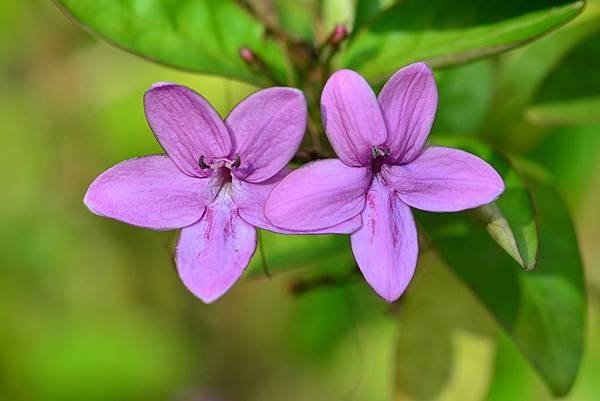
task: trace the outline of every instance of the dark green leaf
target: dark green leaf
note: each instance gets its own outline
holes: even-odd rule
[[[394,0],[357,0],[356,5],[353,28],[353,33],[358,32],[362,27],[366,25],[375,17],[381,12],[394,2]]]
[[[597,167],[600,156],[600,124],[595,125],[562,127],[553,131],[551,135],[548,135],[529,157],[544,166],[555,178],[568,204],[572,210],[579,210],[590,192],[590,188],[597,188],[593,183],[594,174],[598,171]],[[582,221],[582,223],[594,225],[594,223]]]
[[[83,25],[111,43],[125,50],[157,62],[179,68],[197,72],[221,75],[238,79],[261,85],[268,83],[263,76],[254,74],[239,56],[239,47],[246,46],[262,57],[276,76],[283,81],[285,76],[285,62],[281,51],[274,42],[265,38],[264,28],[231,0],[182,0],[178,1],[160,0],[141,2],[133,0],[54,0],[67,12]]]
[[[415,61],[426,61],[436,67],[457,64],[498,53],[519,46],[560,25],[577,15],[583,7],[584,1],[562,0],[508,1],[466,0],[451,2],[440,0],[425,2],[414,0],[408,0],[400,2],[382,13],[354,38],[341,60],[342,65],[359,71],[373,82],[383,81],[398,68]]]
[[[525,272],[488,236],[484,229],[462,213],[440,215],[436,214],[417,213],[418,219],[436,246],[442,258],[471,288],[515,342],[529,361],[556,395],[565,395],[573,385],[582,355],[585,308],[585,294],[582,264],[572,223],[564,204],[555,190],[544,180],[528,174],[526,181],[536,213],[539,230],[539,253],[536,271]]]
[[[522,113],[550,74],[564,60],[569,52],[580,43],[587,38],[600,30],[600,2],[589,2],[581,15],[560,29],[522,48],[503,55],[498,61],[496,81],[497,92],[494,96],[493,107],[494,113],[489,117],[485,131],[495,134],[499,138],[506,138],[514,128],[515,122],[522,118]],[[514,142],[525,142],[521,132],[516,132]],[[527,129],[532,137],[530,126]]]
[[[549,75],[537,94],[531,106],[526,111],[526,118],[531,122],[541,125],[553,125],[584,124],[600,122],[600,76],[600,35],[596,34],[590,37],[581,43],[566,56],[564,61]]]

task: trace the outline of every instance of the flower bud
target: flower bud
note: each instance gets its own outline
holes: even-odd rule
[[[257,60],[256,56],[252,50],[251,50],[247,47],[241,47],[239,50],[239,54],[242,59],[248,64],[252,65],[256,64]]]
[[[345,25],[343,24],[337,24],[331,34],[329,38],[329,42],[332,47],[338,47],[348,36],[348,31]]]

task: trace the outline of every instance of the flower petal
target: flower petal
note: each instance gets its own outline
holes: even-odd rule
[[[399,298],[407,287],[414,273],[418,255],[418,240],[416,226],[410,208],[397,198],[393,191],[382,183],[380,178],[375,178],[367,196],[366,205],[361,215],[363,223],[362,228],[351,235],[352,250],[358,265],[366,280],[376,293],[388,302],[392,302]]]
[[[119,220],[132,225],[159,230],[166,230],[184,227],[198,221],[204,212],[205,206],[213,200],[219,185],[211,178],[193,178],[182,173],[166,155],[154,155],[127,160],[114,166],[103,173],[91,184],[84,198],[85,205],[95,214]]]
[[[279,233],[288,234],[348,234],[357,230],[361,226],[360,216],[357,215],[352,218],[337,225],[319,230],[304,230],[300,231],[288,230],[275,226],[265,217],[264,209],[267,198],[273,189],[283,178],[289,174],[293,170],[286,167],[270,179],[260,183],[251,183],[240,180],[234,177],[232,185],[233,190],[232,195],[235,203],[239,210],[239,214],[245,221],[254,226],[267,230]]]
[[[229,193],[222,191],[214,203],[207,208],[204,216],[199,222],[181,230],[176,249],[176,263],[179,275],[186,287],[196,296],[206,303],[211,303],[228,291],[239,278],[247,266],[256,248],[257,238],[255,228],[240,218]]]
[[[426,63],[415,63],[398,70],[383,87],[378,98],[388,129],[388,134],[386,145],[390,152],[389,158],[396,163],[406,163],[414,159],[420,152],[427,139],[433,123],[437,107],[438,97],[436,84],[432,71]]]
[[[191,176],[206,177],[213,172],[209,169],[200,169],[199,160],[201,156],[208,162],[213,160],[230,156],[232,145],[230,134],[225,124],[219,115],[204,98],[189,88],[179,85],[167,83],[161,83],[154,86],[146,92],[144,99],[146,118],[158,141],[175,164],[186,174]]]
[[[240,166],[234,169],[234,174],[239,178],[251,182],[260,182],[268,179],[281,170],[289,161],[297,150],[306,129],[307,115],[307,106],[302,92],[293,88],[281,88],[265,89],[252,94],[236,106],[225,120],[231,130],[235,142],[236,152],[240,157]]]
[[[487,163],[481,159],[469,153],[456,149],[433,146],[429,146],[414,160],[409,164],[394,166],[385,165],[382,171],[386,181],[391,186],[397,191],[399,197],[410,206],[427,211],[438,212],[454,212],[477,207],[494,201],[504,190],[504,184],[502,179],[496,171]]]
[[[330,77],[325,86],[321,98],[322,118],[326,133],[332,146],[341,160],[349,166],[365,166],[372,161],[373,147],[382,145],[386,141],[387,130],[383,116],[377,100],[371,88],[361,75],[351,70],[339,70]]]
[[[362,211],[365,200],[364,195],[369,187],[372,175],[369,169],[361,167],[350,167],[337,159],[327,159],[313,162],[308,164],[286,176],[275,188],[268,197],[265,208],[266,217],[274,225],[284,229],[296,231],[310,231],[323,229],[337,225],[354,217]]]

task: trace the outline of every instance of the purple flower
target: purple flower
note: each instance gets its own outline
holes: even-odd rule
[[[291,88],[272,88],[259,91],[244,100],[223,120],[204,98],[186,87],[168,83],[154,85],[146,94],[144,102],[148,122],[167,155],[152,155],[125,161],[107,170],[93,182],[83,201],[92,212],[137,226],[158,230],[181,229],[175,257],[179,275],[189,290],[207,304],[222,296],[241,276],[256,248],[256,227],[278,232],[293,233],[297,231],[280,229],[270,224],[264,217],[264,204],[272,188],[290,171],[286,165],[297,150],[305,130],[307,114],[305,100],[301,92]],[[317,230],[302,231],[318,233],[350,233],[360,225],[359,217]]]
[[[290,230],[306,229],[315,230],[343,222],[360,214],[363,225],[351,235],[351,245],[356,260],[366,280],[381,297],[390,302],[396,300],[407,287],[415,270],[418,253],[417,231],[410,207],[435,212],[452,212],[480,206],[496,199],[504,190],[503,181],[493,168],[482,160],[464,151],[436,146],[424,146],[433,122],[437,106],[437,91],[433,75],[427,64],[415,63],[400,70],[386,83],[377,99],[366,81],[358,73],[348,70],[341,70],[332,75],[325,86],[321,99],[322,117],[328,138],[339,158],[316,161],[296,170],[281,181],[269,196],[265,208],[266,216],[274,225]]]

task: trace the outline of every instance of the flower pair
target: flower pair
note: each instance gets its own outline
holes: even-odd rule
[[[339,158],[316,161],[293,171],[286,167],[298,148],[306,128],[307,110],[302,92],[291,88],[269,88],[254,93],[235,107],[224,121],[205,99],[186,87],[165,83],[154,85],[145,95],[144,104],[148,122],[166,155],[156,155],[128,160],[108,169],[92,183],[83,201],[94,213],[146,228],[161,230],[181,229],[175,255],[178,272],[186,287],[204,302],[212,302],[226,292],[241,276],[256,248],[256,227],[284,234],[351,233],[352,251],[367,281],[382,298],[391,302],[401,295],[414,273],[418,252],[417,233],[410,207],[433,211],[456,211],[479,206],[493,201],[505,189],[501,178],[487,163],[468,153],[448,148],[424,146],[433,121],[437,105],[437,92],[431,71],[425,64],[417,63],[399,70],[383,88],[378,99],[361,75],[348,70],[337,71],[327,82],[322,95],[322,118],[328,138]]]

